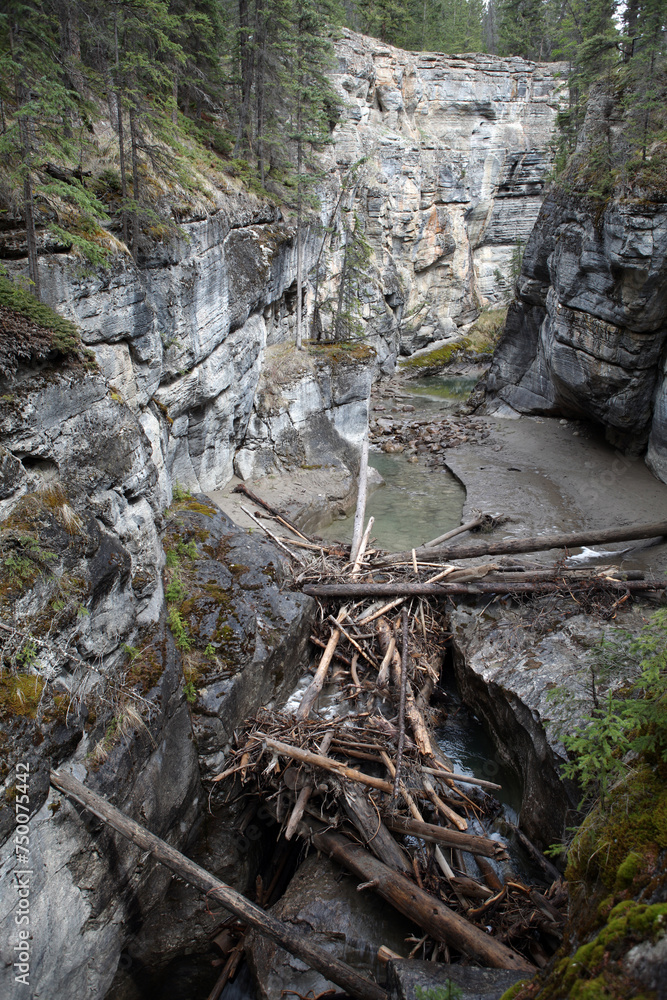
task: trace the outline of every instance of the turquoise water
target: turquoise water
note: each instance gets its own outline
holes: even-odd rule
[[[366,522],[371,515],[376,519],[371,534],[378,546],[389,551],[402,551],[422,544],[460,524],[465,498],[465,488],[449,471],[427,467],[422,459],[416,464],[409,463],[405,454],[392,455],[379,452],[370,452],[369,463],[385,479],[385,484],[372,492],[367,501]],[[415,405],[415,412],[401,415],[410,420],[425,416],[429,418],[449,412],[469,395],[477,380],[463,377],[432,377],[413,380],[404,388],[401,398]],[[318,531],[323,539],[351,542],[354,517],[353,512]],[[386,413],[394,420],[395,414]]]
[[[465,487],[447,470],[427,468],[424,464],[410,464],[404,455],[392,455],[381,453],[370,453],[369,464],[381,474],[386,483],[369,496],[366,509],[366,522],[371,515],[376,519],[371,533],[378,546],[390,551],[400,551],[417,546],[459,525],[465,499]],[[351,542],[354,518],[352,514],[318,530],[324,539]]]
[[[433,376],[424,378],[411,380],[406,387],[406,392],[410,394],[459,402],[464,402],[473,390],[478,381],[477,377],[449,376]]]

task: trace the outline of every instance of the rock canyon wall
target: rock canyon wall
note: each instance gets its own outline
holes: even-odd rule
[[[374,287],[368,287],[364,313],[382,356],[387,352],[407,354],[430,343],[454,335],[457,328],[476,319],[481,307],[504,305],[510,283],[512,258],[518,244],[526,242],[540,209],[557,111],[565,97],[563,66],[481,54],[452,55],[404,52],[370,38],[345,31],[337,46],[338,64],[334,78],[348,106],[328,158],[341,186],[350,185],[349,205],[365,221],[365,233],[373,249]],[[355,181],[346,179],[351,165],[361,163]]]
[[[240,533],[202,497],[168,509],[174,485],[210,492],[236,473],[246,477],[296,464],[353,464],[366,426],[373,360],[369,351],[347,355],[313,351],[304,365],[287,362],[282,350],[294,337],[296,254],[294,230],[274,204],[228,188],[213,215],[182,222],[179,238],[155,246],[140,268],[124,257],[103,273],[83,273],[73,256],[40,256],[42,297],[77,326],[96,363],[25,368],[3,386],[0,402],[3,574],[0,598],[15,657],[31,656],[48,683],[30,675],[30,691],[10,680],[0,703],[3,808],[0,819],[2,879],[6,883],[14,869],[12,774],[21,755],[30,763],[33,888],[32,982],[42,995],[82,1000],[108,993],[124,949],[130,972],[116,984],[116,997],[132,997],[132,975],[161,956],[184,948],[201,907],[138,853],[48,796],[48,768],[65,765],[152,829],[203,858],[207,866],[242,887],[247,871],[230,841],[202,839],[205,804],[199,776],[217,766],[233,725],[264,702],[283,697],[299,671],[309,627],[310,601],[280,592],[280,558],[268,544]],[[349,104],[323,162],[322,222],[345,210],[358,212],[373,251],[360,305],[367,333],[381,363],[390,368],[397,353],[448,335],[502,296],[510,256],[537,216],[559,90],[554,67],[484,56],[412,55],[345,32],[338,46],[337,80]],[[188,566],[198,649],[213,647],[220,675],[199,666],[200,710],[189,708],[182,653],[167,623],[162,538],[177,526]],[[0,993],[19,996],[12,969],[13,909],[0,913]],[[23,578],[10,570],[29,543],[31,567],[42,560],[51,572]],[[323,239],[313,224],[305,248],[307,268],[316,265]],[[170,941],[151,939],[151,914],[166,909],[157,924]],[[349,187],[349,166],[362,159],[357,181]],[[14,275],[25,271],[24,260],[11,260],[6,267]],[[336,278],[324,281],[322,296],[333,298]],[[220,650],[228,643],[235,653],[231,666]],[[334,266],[341,247],[335,244],[328,260]]]

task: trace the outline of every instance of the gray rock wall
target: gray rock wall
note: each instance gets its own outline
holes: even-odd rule
[[[317,301],[324,335],[330,332],[342,262],[341,230],[357,214],[373,252],[360,284],[357,322],[385,368],[391,368],[396,355],[456,334],[457,328],[475,318],[481,306],[503,302],[515,241],[526,238],[539,211],[555,115],[563,94],[556,65],[478,55],[451,57],[430,53],[410,54],[345,30],[338,44],[334,80],[347,104],[322,165],[320,222],[336,230],[324,247],[315,222],[306,236],[307,306],[311,317],[315,306],[315,264],[321,262]],[[78,324],[112,390],[135,411],[150,442],[163,498],[168,498],[170,479],[196,490],[213,491],[230,479],[239,450],[236,472],[253,474],[267,466],[265,447],[300,454],[312,451],[312,437],[283,448],[284,433],[299,439],[304,415],[354,464],[363,410],[364,377],[354,391],[356,407],[342,409],[336,397],[334,372],[320,380],[320,400],[313,400],[312,378],[292,394],[310,398],[304,409],[289,396],[280,417],[286,428],[267,423],[257,406],[245,440],[267,348],[294,340],[296,261],[294,230],[275,205],[229,187],[215,193],[216,210],[208,217],[181,222],[181,236],[154,248],[138,269],[129,258],[119,258],[108,271],[85,275],[76,259],[59,253],[41,256],[40,277],[44,300]],[[9,269],[24,271],[24,262],[15,262]]]
[[[344,31],[336,49],[338,62],[334,78],[348,106],[329,155],[330,169],[352,192],[343,205],[358,212],[373,250],[371,279],[363,293],[363,312],[382,359],[387,352],[409,353],[436,340],[453,336],[457,328],[475,319],[481,306],[502,306],[508,286],[511,259],[517,240],[526,241],[539,211],[556,112],[564,97],[561,64],[534,64],[521,59],[475,54],[453,56],[431,53],[408,53],[370,38]],[[347,175],[350,167],[365,158],[353,183]],[[340,251],[331,267],[338,272],[341,259]]]
[[[608,202],[605,206],[583,197],[556,191],[547,197],[526,248],[518,290],[518,300],[510,307],[506,327],[487,380],[487,412],[498,412],[505,404],[520,412],[556,414],[589,418],[603,425],[611,443],[638,454],[648,447],[647,462],[657,477],[667,482],[667,392],[665,374],[667,359],[667,213],[663,204],[632,199]]]

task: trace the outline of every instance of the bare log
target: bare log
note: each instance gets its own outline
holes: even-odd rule
[[[265,736],[257,735],[256,739],[261,739],[269,747],[281,755],[286,756],[312,766],[319,767],[349,779],[391,794],[393,790],[393,785],[382,779],[369,775],[347,766],[338,761],[284,743]]]
[[[596,530],[590,529],[583,531],[534,536],[523,538],[459,545],[416,549],[417,556],[432,558],[436,555],[440,558],[454,559],[473,558],[478,556],[539,551],[561,548],[571,548],[617,542],[657,538],[667,536],[667,520],[656,523],[609,529]],[[385,561],[392,563],[411,558],[411,550],[386,556]]]
[[[312,836],[314,846],[334,859],[361,880],[372,885],[373,890],[398,910],[421,927],[435,939],[451,946],[488,967],[511,969],[531,973],[536,970],[523,957],[455,913],[439,900],[415,885],[404,876],[393,871],[362,848],[341,835],[317,829],[310,821],[305,826],[304,834]]]
[[[400,785],[401,793],[412,815],[416,821],[423,823],[423,817],[412,797],[401,780]],[[435,858],[441,870],[447,879],[451,881],[454,876],[451,868],[445,858],[440,847],[436,845],[434,852]],[[394,764],[383,749],[381,755],[386,767],[394,780],[396,776],[396,770]],[[457,895],[463,907],[467,909],[469,905],[464,897],[457,892]]]
[[[439,797],[430,779],[425,775],[423,779],[424,788],[428,796],[436,808],[447,820],[455,825],[459,831],[466,831],[468,826],[467,820],[459,815]]]
[[[474,855],[479,855],[497,860],[505,860],[508,855],[504,844],[491,839],[438,826],[420,821],[393,816],[384,816],[385,823],[389,829],[397,833],[416,837],[434,843],[440,843],[445,846],[458,848]]]
[[[103,798],[66,773],[52,771],[50,776],[51,784],[57,789],[82,804],[85,808],[123,836],[151,854],[179,876],[252,926],[261,934],[270,938],[327,978],[362,1000],[388,1000],[385,991],[344,963],[311,942],[308,937],[287,925],[248,900],[142,826],[122,813]]]
[[[396,773],[394,779],[393,799],[397,797],[399,789],[400,777],[405,739],[405,713],[408,666],[408,614],[407,609],[403,607],[402,616],[402,646],[401,669],[401,677],[399,707],[399,733],[396,762]]]
[[[503,883],[500,879],[495,871],[488,861],[483,857],[477,857],[477,864],[483,876],[487,886],[494,892],[499,894],[503,889]]]
[[[644,592],[667,589],[667,580],[642,581],[638,580],[618,581],[606,578],[595,577],[583,580],[556,582],[515,583],[502,581],[494,582],[482,581],[471,583],[408,583],[400,581],[385,583],[305,584],[302,590],[306,595],[323,598],[364,598],[402,596],[422,596],[445,597],[449,595],[502,594],[540,594],[562,592],[579,592],[583,590]]]
[[[361,835],[366,846],[382,861],[391,868],[405,873],[410,871],[411,867],[408,863],[402,850],[388,831],[380,816],[370,803],[368,798],[362,791],[358,785],[343,782],[343,804],[348,817]]]
[[[361,544],[365,512],[367,491],[369,436],[366,432],[362,446],[359,475],[358,495],[354,521],[353,536],[350,554],[350,562],[354,564],[357,558]]]
[[[421,548],[429,549],[441,544],[460,534],[464,533],[472,529],[481,525],[484,521],[484,517],[480,516],[456,528],[451,530],[424,544]]]
[[[302,817],[310,797],[314,789],[314,785],[308,782],[301,790],[299,794],[285,831],[285,838],[288,842],[292,838]],[[333,737],[333,729],[331,729],[325,735],[320,744],[319,749],[320,754],[325,755],[330,747]]]
[[[294,525],[277,510],[246,487],[242,482],[231,491],[234,493],[240,493],[246,496],[256,504],[264,509],[273,517],[294,534],[305,542],[310,542],[310,539],[299,531]]]
[[[351,578],[354,579],[358,576],[361,565],[368,543],[368,542],[375,518],[371,516],[360,544],[359,549],[352,568],[351,574]]]
[[[296,714],[298,719],[307,719],[313,705],[322,689],[332,658],[341,635],[340,629],[334,628],[312,681],[304,693]],[[347,614],[345,607],[339,613],[336,620],[339,624]]]
[[[420,750],[427,758],[433,756],[429,734],[422,714],[416,706],[415,699],[409,684],[406,684],[406,696],[405,713],[411,724],[415,741]],[[387,653],[390,646],[392,636],[389,624],[381,618],[378,622],[378,639],[383,653]],[[398,653],[395,649],[390,660],[394,684],[400,692],[402,675],[401,660]]]
[[[486,789],[499,790],[503,787],[496,783],[486,780],[451,772],[440,768],[434,768],[425,766],[421,769],[428,774],[445,779],[448,781],[457,781],[478,786]]]
[[[254,523],[272,539],[280,548],[286,552],[288,556],[296,561],[301,565],[305,565],[302,558],[292,551],[265,525],[246,507],[244,505],[240,504],[241,509],[252,519]]]

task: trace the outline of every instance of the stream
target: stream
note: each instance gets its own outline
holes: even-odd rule
[[[446,469],[430,468],[422,462],[410,464],[404,454],[388,454],[374,450],[369,457],[369,464],[380,473],[384,481],[368,498],[366,514],[376,517],[372,534],[378,545],[390,551],[402,551],[422,544],[437,535],[460,525],[467,492],[459,479]],[[514,875],[539,882],[543,876],[508,832],[505,822],[517,825],[522,799],[521,783],[515,773],[498,761],[492,740],[472,711],[461,702],[452,673],[444,668],[442,685],[445,695],[443,722],[436,730],[439,746],[457,772],[497,782],[503,789],[493,794],[501,805],[498,815],[483,828],[478,821],[472,819],[471,832],[503,839],[508,845]],[[415,407],[409,419],[425,418],[430,420],[451,414],[466,400],[478,379],[464,376],[433,376],[412,380],[404,387],[399,399]],[[352,536],[354,518],[352,514],[335,521],[318,532],[327,539],[349,542]],[[510,875],[509,865],[496,865],[500,875]],[[323,700],[324,714],[336,708],[328,705],[326,692]]]

